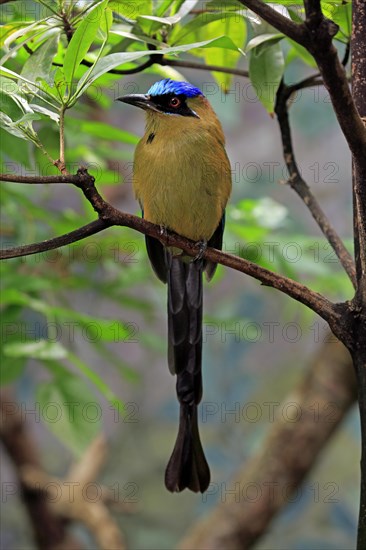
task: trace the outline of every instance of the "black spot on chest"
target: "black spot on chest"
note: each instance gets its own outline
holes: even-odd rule
[[[150,133],[147,139],[147,142],[146,143],[148,144],[152,143],[155,137],[155,133],[151,132],[153,133]]]

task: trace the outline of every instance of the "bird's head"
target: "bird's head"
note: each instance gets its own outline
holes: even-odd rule
[[[119,101],[134,105],[141,108],[149,113],[153,115],[174,117],[191,117],[199,119],[201,115],[199,113],[208,102],[200,90],[187,82],[174,81],[170,79],[165,79],[157,82],[152,85],[146,94],[133,94],[127,95],[117,98]]]

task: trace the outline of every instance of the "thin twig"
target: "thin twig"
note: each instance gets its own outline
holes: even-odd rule
[[[292,87],[287,87],[282,83],[278,91],[275,110],[280,128],[284,159],[289,173],[288,183],[300,197],[311,213],[316,222],[332,247],[353,284],[356,288],[356,274],[354,261],[344,244],[320,206],[308,185],[302,177],[296,161],[292,142],[291,131],[289,122],[287,102],[292,91]]]
[[[0,181],[17,183],[28,184],[63,184],[72,183],[76,185],[80,183],[80,177],[78,174],[74,175],[70,174],[61,175],[43,176],[27,176],[12,174],[0,174]]]
[[[297,91],[314,86],[315,85],[321,85],[323,80],[319,80],[320,75],[321,76],[319,72],[318,72],[295,83],[289,86],[288,85],[289,91],[289,95]]]
[[[195,69],[206,70],[245,77],[249,78],[249,72],[245,70],[235,69],[228,68],[216,65],[199,63],[189,61],[185,61],[173,59],[162,58],[158,63],[163,66],[168,66],[184,68]]]
[[[59,248],[78,241],[95,234],[110,226],[111,225],[101,219],[99,219],[61,236],[46,240],[41,242],[28,245],[24,245],[17,247],[11,247],[0,250],[0,260],[26,256],[41,253]]]
[[[107,72],[110,74],[123,75],[128,75],[135,74],[141,72],[150,67],[155,63],[156,63],[151,56],[146,62],[139,65],[130,69],[111,69]],[[80,63],[85,66],[90,67],[94,64],[84,59]],[[63,63],[53,62],[52,65],[60,67],[63,67]]]

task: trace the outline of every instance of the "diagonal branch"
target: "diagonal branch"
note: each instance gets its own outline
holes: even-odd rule
[[[302,177],[295,158],[293,147],[288,114],[288,108],[287,103],[292,93],[292,87],[289,87],[282,83],[277,93],[277,96],[275,109],[281,133],[284,159],[289,173],[288,183],[294,191],[298,194],[310,211],[313,217],[335,252],[345,270],[353,284],[356,288],[356,278],[355,265],[352,257],[320,206],[308,185]]]
[[[201,245],[172,232],[162,232],[161,227],[131,214],[120,212],[102,198],[95,187],[93,176],[89,175],[85,168],[80,168],[75,176],[60,176],[52,177],[53,181],[58,183],[61,177],[63,182],[68,179],[81,190],[94,209],[98,213],[99,219],[87,225],[62,236],[39,243],[12,248],[2,251],[0,259],[10,258],[43,252],[78,241],[111,226],[123,226],[132,228],[144,234],[159,239],[164,245],[178,248],[194,258],[201,249]],[[218,263],[246,274],[258,280],[264,285],[277,289],[305,305],[317,313],[328,322],[331,328],[339,339],[347,339],[347,333],[345,329],[346,313],[346,306],[330,302],[327,298],[298,282],[264,268],[248,260],[208,247],[202,256],[206,259]],[[36,183],[42,182],[42,177],[33,177]],[[25,177],[29,184],[32,177]],[[19,182],[19,176],[13,176]]]

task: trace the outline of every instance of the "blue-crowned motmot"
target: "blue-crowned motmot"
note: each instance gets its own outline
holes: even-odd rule
[[[222,127],[209,102],[200,90],[188,83],[165,79],[155,83],[146,94],[134,94],[121,97],[120,101],[140,107],[146,111],[146,131],[135,151],[133,185],[145,219],[188,238],[221,250],[224,226],[224,212],[231,190],[231,168],[225,149],[225,142]],[[202,396],[201,358],[202,354],[202,274],[204,270],[208,279],[213,276],[216,265],[200,258],[201,253],[195,260],[186,256],[179,250],[164,247],[159,240],[146,236],[147,252],[153,268],[159,279],[168,285],[168,361],[171,372],[177,375],[176,389],[180,407],[179,431],[173,452],[166,469],[165,484],[169,491],[181,491],[186,488],[196,492],[205,492],[210,482],[210,471],[202,448],[198,429],[197,408]]]

